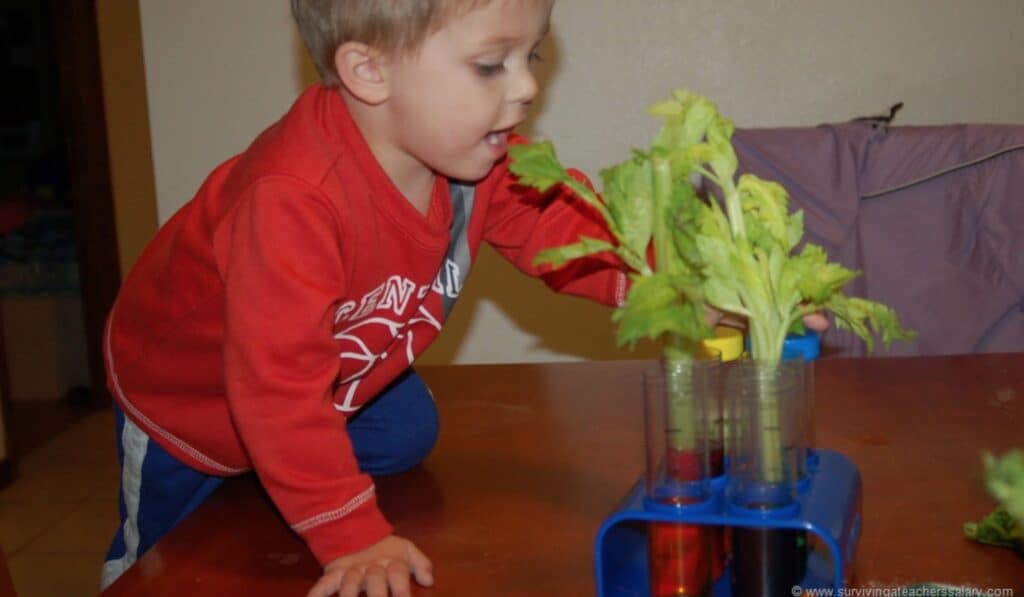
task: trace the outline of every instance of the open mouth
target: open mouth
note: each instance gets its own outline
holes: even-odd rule
[[[493,131],[486,135],[485,142],[496,147],[503,147],[507,145],[508,139],[508,130],[504,130],[502,131]]]
[[[500,159],[506,154],[508,145],[509,133],[509,129],[505,129],[489,132],[484,139],[485,143],[491,151],[495,159]]]

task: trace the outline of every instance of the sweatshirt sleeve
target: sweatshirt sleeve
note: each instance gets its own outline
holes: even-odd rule
[[[592,299],[614,307],[624,303],[629,284],[623,265],[612,254],[599,254],[576,260],[556,269],[547,265],[535,266],[532,261],[543,250],[577,242],[583,236],[614,242],[599,214],[571,193],[568,188],[558,185],[543,194],[518,184],[516,177],[507,170],[507,158],[493,178],[493,189],[485,224],[484,237],[497,251],[523,272],[539,278],[556,291]],[[581,172],[570,170],[570,175],[592,188],[590,182]],[[522,137],[513,137],[512,144],[525,143]]]
[[[301,535],[321,563],[369,546],[391,533],[391,528],[378,509],[372,479],[360,472],[347,432],[345,415],[333,407],[332,389],[340,369],[333,337],[333,311],[345,292],[341,242],[333,210],[316,190],[292,179],[266,179],[254,184],[214,235],[219,270],[226,287],[225,373],[226,389],[232,417],[259,478],[287,522]]]

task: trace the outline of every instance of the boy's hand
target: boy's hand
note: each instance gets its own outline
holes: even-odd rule
[[[430,587],[433,583],[432,563],[411,541],[392,535],[363,550],[334,560],[325,566],[323,575],[306,597],[328,597],[336,594],[342,597],[355,597],[364,592],[369,597],[407,597],[411,596],[410,574],[415,577],[417,584]]]
[[[711,307],[705,306],[705,313],[708,324],[712,327],[719,324],[740,328],[746,328],[745,321],[730,314],[725,314]],[[823,333],[830,328],[830,322],[821,311],[803,316],[803,322],[804,326],[818,333]]]
[[[803,316],[803,322],[804,326],[819,333],[823,333],[829,329],[830,325],[829,321],[821,311]]]

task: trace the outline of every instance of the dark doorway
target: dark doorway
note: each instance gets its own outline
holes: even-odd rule
[[[18,374],[8,365],[13,346],[0,351],[5,363],[0,366],[0,387],[9,425],[8,441],[15,440],[14,455],[62,430],[77,418],[74,413],[109,404],[102,355],[103,324],[121,283],[105,123],[95,2],[76,0],[6,0],[0,4],[0,71],[5,91],[0,98],[0,207],[6,211],[6,226],[0,228],[0,298],[23,296],[69,296],[81,300],[80,325],[60,338],[62,342],[82,342],[88,375],[83,385],[64,389],[59,413],[40,412],[39,403],[25,409],[11,403],[10,376]],[[8,332],[7,343],[37,341],[23,333],[12,338]]]

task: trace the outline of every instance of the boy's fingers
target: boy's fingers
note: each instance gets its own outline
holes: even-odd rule
[[[378,564],[372,564],[366,570],[364,576],[364,583],[367,597],[388,597],[388,577],[384,568]]]
[[[339,597],[358,597],[363,580],[363,572],[354,568],[349,568],[345,573],[341,581],[338,593]]]
[[[389,584],[393,597],[411,597],[410,570],[408,566],[403,562],[399,561],[394,561],[389,564],[386,571]]]
[[[724,315],[719,311],[709,306],[705,305],[704,309],[706,320],[709,326],[712,327],[716,326],[720,322]]]
[[[307,597],[328,597],[337,593],[339,589],[340,582],[345,570],[337,570],[323,575],[313,587],[308,591]]]
[[[408,547],[408,559],[412,573],[418,583],[423,586],[432,586],[433,582],[432,564],[425,554],[419,550],[416,546],[410,543]]]
[[[803,317],[803,322],[806,327],[818,332],[823,332],[829,329],[830,324],[827,318],[820,312],[809,314]]]

